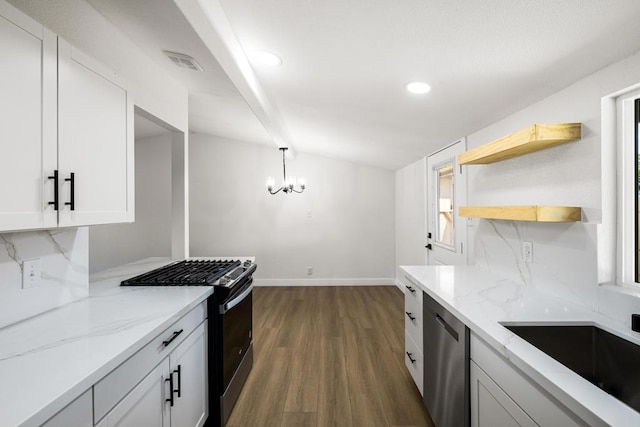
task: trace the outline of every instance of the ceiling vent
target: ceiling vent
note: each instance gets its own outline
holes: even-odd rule
[[[168,51],[162,51],[173,63],[179,67],[196,71],[203,71],[203,69],[194,58],[184,54]]]

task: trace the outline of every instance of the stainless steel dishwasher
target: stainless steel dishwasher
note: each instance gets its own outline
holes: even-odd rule
[[[466,427],[470,425],[469,381],[469,328],[428,295],[424,292],[423,296],[424,348],[424,403],[437,427]]]

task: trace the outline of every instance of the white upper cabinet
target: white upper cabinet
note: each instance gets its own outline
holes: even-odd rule
[[[116,76],[60,38],[58,42],[58,109],[59,116],[58,161],[60,173],[61,204],[59,214],[59,226],[74,226],[133,221],[133,146],[132,142],[133,112],[131,100],[127,92],[117,80]]]
[[[0,232],[134,221],[133,103],[127,91],[114,74],[6,2],[0,0],[0,123],[1,127],[0,154],[3,161],[0,172]]]
[[[54,180],[47,177],[53,176],[57,161],[56,143],[56,89],[56,36],[42,26],[4,2],[0,2],[0,117],[1,138],[0,143],[0,156],[2,163],[0,170],[0,230],[12,230],[56,227],[57,215],[53,205],[47,204],[54,201]]]

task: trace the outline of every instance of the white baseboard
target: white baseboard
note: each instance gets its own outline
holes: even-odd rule
[[[403,283],[398,279],[397,278],[393,281],[400,291],[404,293],[405,291],[405,287]]]
[[[263,287],[276,286],[390,286],[397,285],[396,280],[392,278],[355,278],[335,279],[331,278],[317,279],[254,279],[254,285]]]

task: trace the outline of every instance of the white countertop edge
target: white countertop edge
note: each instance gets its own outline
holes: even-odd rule
[[[421,279],[414,274],[417,270],[431,269],[435,272],[439,269],[456,269],[460,271],[473,271],[475,280],[479,283],[490,283],[492,287],[498,288],[500,284],[508,282],[479,267],[471,266],[400,266],[401,270],[412,284],[418,286],[469,327],[469,329],[507,359],[534,382],[543,388],[557,400],[586,421],[593,424],[604,423],[615,426],[640,425],[640,414],[625,404],[590,383],[563,365],[511,332],[500,324],[500,320],[493,320],[493,325],[488,325],[489,320],[485,318],[482,325],[472,319],[435,290],[423,283]],[[501,320],[506,323],[540,323],[567,324],[571,323],[592,324],[639,345],[640,339],[626,330],[624,326],[595,312],[576,306],[575,313],[583,313],[583,316],[570,319],[553,321],[544,319],[519,321],[511,319]],[[539,293],[547,298],[561,300],[557,297],[528,287],[527,292]],[[470,291],[461,297],[473,297],[487,288]],[[504,344],[495,336],[496,328],[501,329],[498,333],[504,336],[508,344]],[[575,305],[564,300],[562,304]]]

